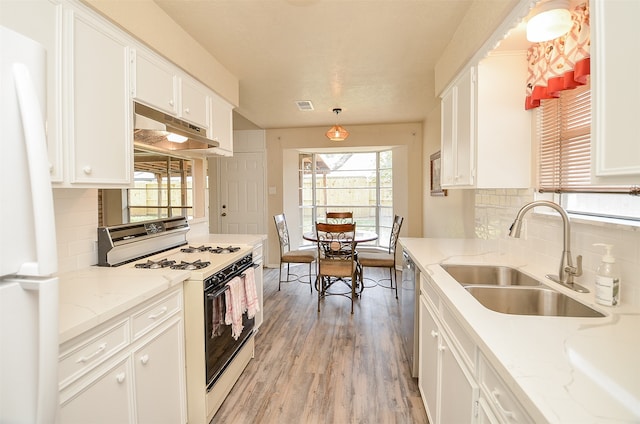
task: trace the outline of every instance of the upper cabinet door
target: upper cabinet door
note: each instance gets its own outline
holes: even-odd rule
[[[475,67],[468,67],[455,81],[451,87],[443,94],[441,101],[441,158],[442,168],[441,181],[442,187],[472,187],[474,183],[475,161],[475,90]]]
[[[637,122],[640,115],[640,103],[638,99],[640,92],[640,55],[640,38],[634,28],[640,18],[640,2],[636,0],[619,0],[617,1],[591,1],[592,61],[592,142],[594,155],[593,166],[593,180],[599,184],[640,184],[640,127]]]
[[[141,50],[132,51],[132,66],[134,66],[135,82],[132,92],[133,98],[143,103],[172,115],[177,115],[178,111],[178,107],[177,94],[178,96],[177,83],[178,79],[175,70],[166,63],[159,60],[154,56],[146,54]]]
[[[52,182],[62,182],[63,178],[62,109],[60,101],[60,97],[62,79],[61,68],[62,5],[58,1],[50,0],[1,0],[0,24],[24,35],[42,44],[47,49],[47,80],[46,131],[50,169],[50,175]]]
[[[83,8],[70,8],[65,11],[66,80],[66,115],[69,131],[68,135],[70,160],[68,164],[70,183],[98,187],[126,187],[131,183],[133,170],[131,159],[133,151],[132,109],[129,92],[129,50],[127,41],[120,32],[93,13]]]
[[[188,121],[204,128],[209,128],[209,101],[208,90],[200,85],[194,80],[190,80],[185,78],[181,78],[181,117],[186,121]]]

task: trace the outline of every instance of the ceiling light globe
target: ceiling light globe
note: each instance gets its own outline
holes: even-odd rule
[[[531,42],[540,42],[552,40],[566,34],[571,28],[573,23],[570,11],[568,9],[559,8],[544,11],[532,17],[527,24],[527,40]]]

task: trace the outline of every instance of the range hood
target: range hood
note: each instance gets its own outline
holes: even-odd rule
[[[199,150],[219,147],[219,142],[206,138],[206,129],[194,125],[160,111],[138,103],[134,103],[135,112],[134,119],[134,144],[141,146],[163,151],[190,150]],[[167,137],[171,134],[182,136],[184,141],[180,142],[170,141]]]

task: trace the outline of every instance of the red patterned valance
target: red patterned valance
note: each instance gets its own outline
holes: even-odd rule
[[[540,106],[540,100],[559,97],[559,91],[571,89],[586,84],[590,73],[590,35],[589,8],[587,3],[577,6],[572,13],[573,27],[567,34],[550,41],[537,43],[530,47],[527,54],[528,68],[525,109],[531,109]]]

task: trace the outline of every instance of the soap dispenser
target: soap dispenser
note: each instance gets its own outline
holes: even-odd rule
[[[608,244],[601,243],[597,243],[593,246],[601,246],[605,248],[606,252],[602,259],[602,260],[596,271],[595,286],[595,290],[596,302],[603,305],[614,306],[619,303],[619,286],[620,282],[615,260],[611,253],[613,246]]]

